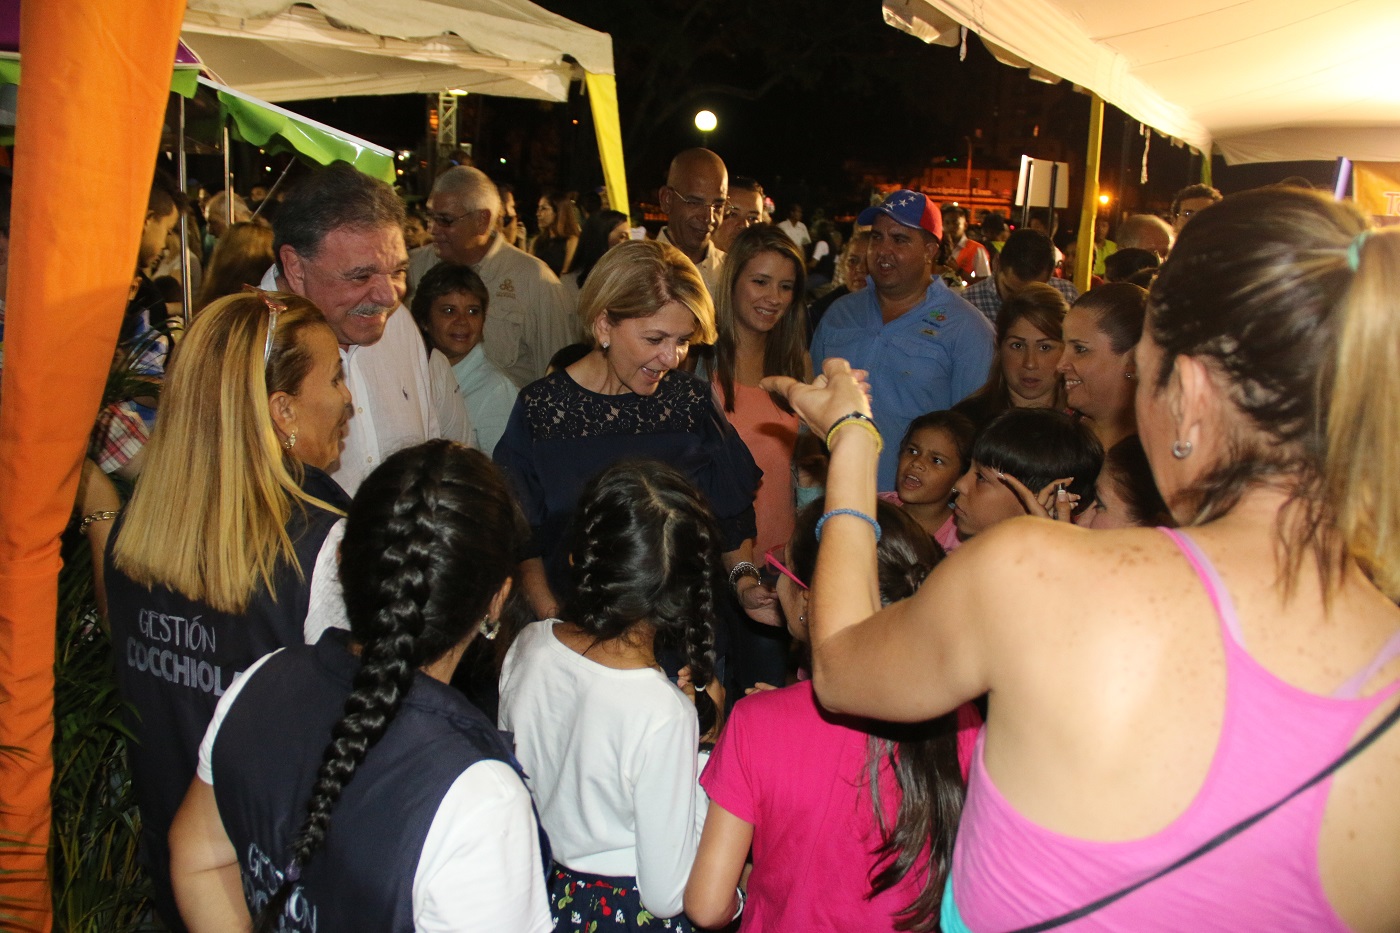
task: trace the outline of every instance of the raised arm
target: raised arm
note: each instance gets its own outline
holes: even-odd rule
[[[847,420],[830,437],[831,455],[826,494],[827,520],[823,523],[809,614],[814,686],[822,704],[833,711],[893,720],[916,721],[942,713],[986,690],[987,677],[979,625],[978,582],[987,558],[976,553],[987,549],[968,546],[943,563],[915,597],[882,610],[878,590],[875,525],[861,516],[874,516],[879,443],[874,432]],[[764,385],[783,392],[804,421],[822,437],[850,413],[869,415],[869,405],[862,372],[853,372],[844,360],[828,359],[822,374],[809,386],[787,379],[765,380]]]

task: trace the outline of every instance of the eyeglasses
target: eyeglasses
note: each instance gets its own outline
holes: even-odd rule
[[[768,550],[765,554],[765,564],[767,568],[785,576],[803,590],[808,590],[809,586],[800,579],[783,562],[784,546],[778,546]]]
[[[288,309],[286,304],[282,301],[273,297],[269,292],[255,286],[247,285],[243,290],[255,293],[261,298],[268,311],[268,322],[264,350],[264,371],[268,367],[272,350],[277,321],[280,314]]]
[[[690,208],[698,211],[705,210],[710,214],[723,216],[729,202],[723,199],[712,201],[699,197],[687,196],[674,187],[667,185],[666,187],[680,200]]]
[[[449,228],[475,212],[469,211],[455,217],[446,214],[436,213],[430,213],[427,215],[431,223],[445,228]]]

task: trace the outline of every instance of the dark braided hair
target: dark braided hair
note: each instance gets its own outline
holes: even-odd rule
[[[897,930],[937,931],[939,912],[966,790],[957,751],[957,713],[951,712],[928,722],[912,724],[878,724],[870,738],[867,768],[871,799],[881,836],[870,881],[872,896],[893,888],[912,871],[927,865],[927,876],[916,898],[895,915]],[[910,514],[890,503],[878,501],[876,514],[882,533],[876,549],[881,602],[886,605],[912,596],[945,553]],[[814,527],[825,510],[824,498],[807,505],[799,515],[787,554],[790,568],[799,578],[814,582],[818,549]],[[879,767],[887,761],[901,794],[892,825],[880,800]]]
[[[641,623],[655,625],[657,646],[679,647],[689,668],[702,735],[714,726],[718,712],[705,690],[715,676],[715,593],[723,578],[718,527],[707,504],[682,473],[658,461],[620,461],[590,482],[583,492],[574,523],[571,557],[576,586],[562,615],[599,642],[624,637]]]
[[[513,576],[518,542],[524,540],[523,521],[497,468],[480,452],[437,439],[392,455],[363,482],[351,506],[341,550],[340,574],[353,640],[361,648],[360,665],[340,721],[335,725],[308,802],[306,819],[293,838],[286,878],[257,918],[256,931],[274,931],[302,869],[324,844],[334,808],[361,763],[394,720],[419,668],[439,659],[474,635],[499,590]]]

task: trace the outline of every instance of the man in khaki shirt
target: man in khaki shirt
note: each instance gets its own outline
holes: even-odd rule
[[[712,243],[712,236],[727,206],[728,175],[724,162],[714,153],[702,147],[681,152],[671,162],[666,183],[660,190],[659,199],[668,221],[656,237],[658,241],[675,246],[695,264],[713,298],[717,291],[725,254]]]
[[[557,278],[542,261],[507,243],[499,231],[501,200],[497,185],[478,169],[460,166],[448,170],[436,181],[428,200],[433,245],[415,250],[410,262],[410,287],[415,287],[425,273],[440,261],[469,266],[478,273],[490,291],[483,341],[485,355],[521,387],[543,376],[550,358],[562,347],[583,339],[580,325]]]

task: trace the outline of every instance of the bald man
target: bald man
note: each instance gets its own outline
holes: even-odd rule
[[[711,240],[727,205],[728,177],[724,162],[714,153],[702,147],[681,152],[671,162],[666,183],[660,190],[660,203],[668,221],[657,236],[657,240],[673,245],[694,262],[712,295],[717,291],[724,254]]]

